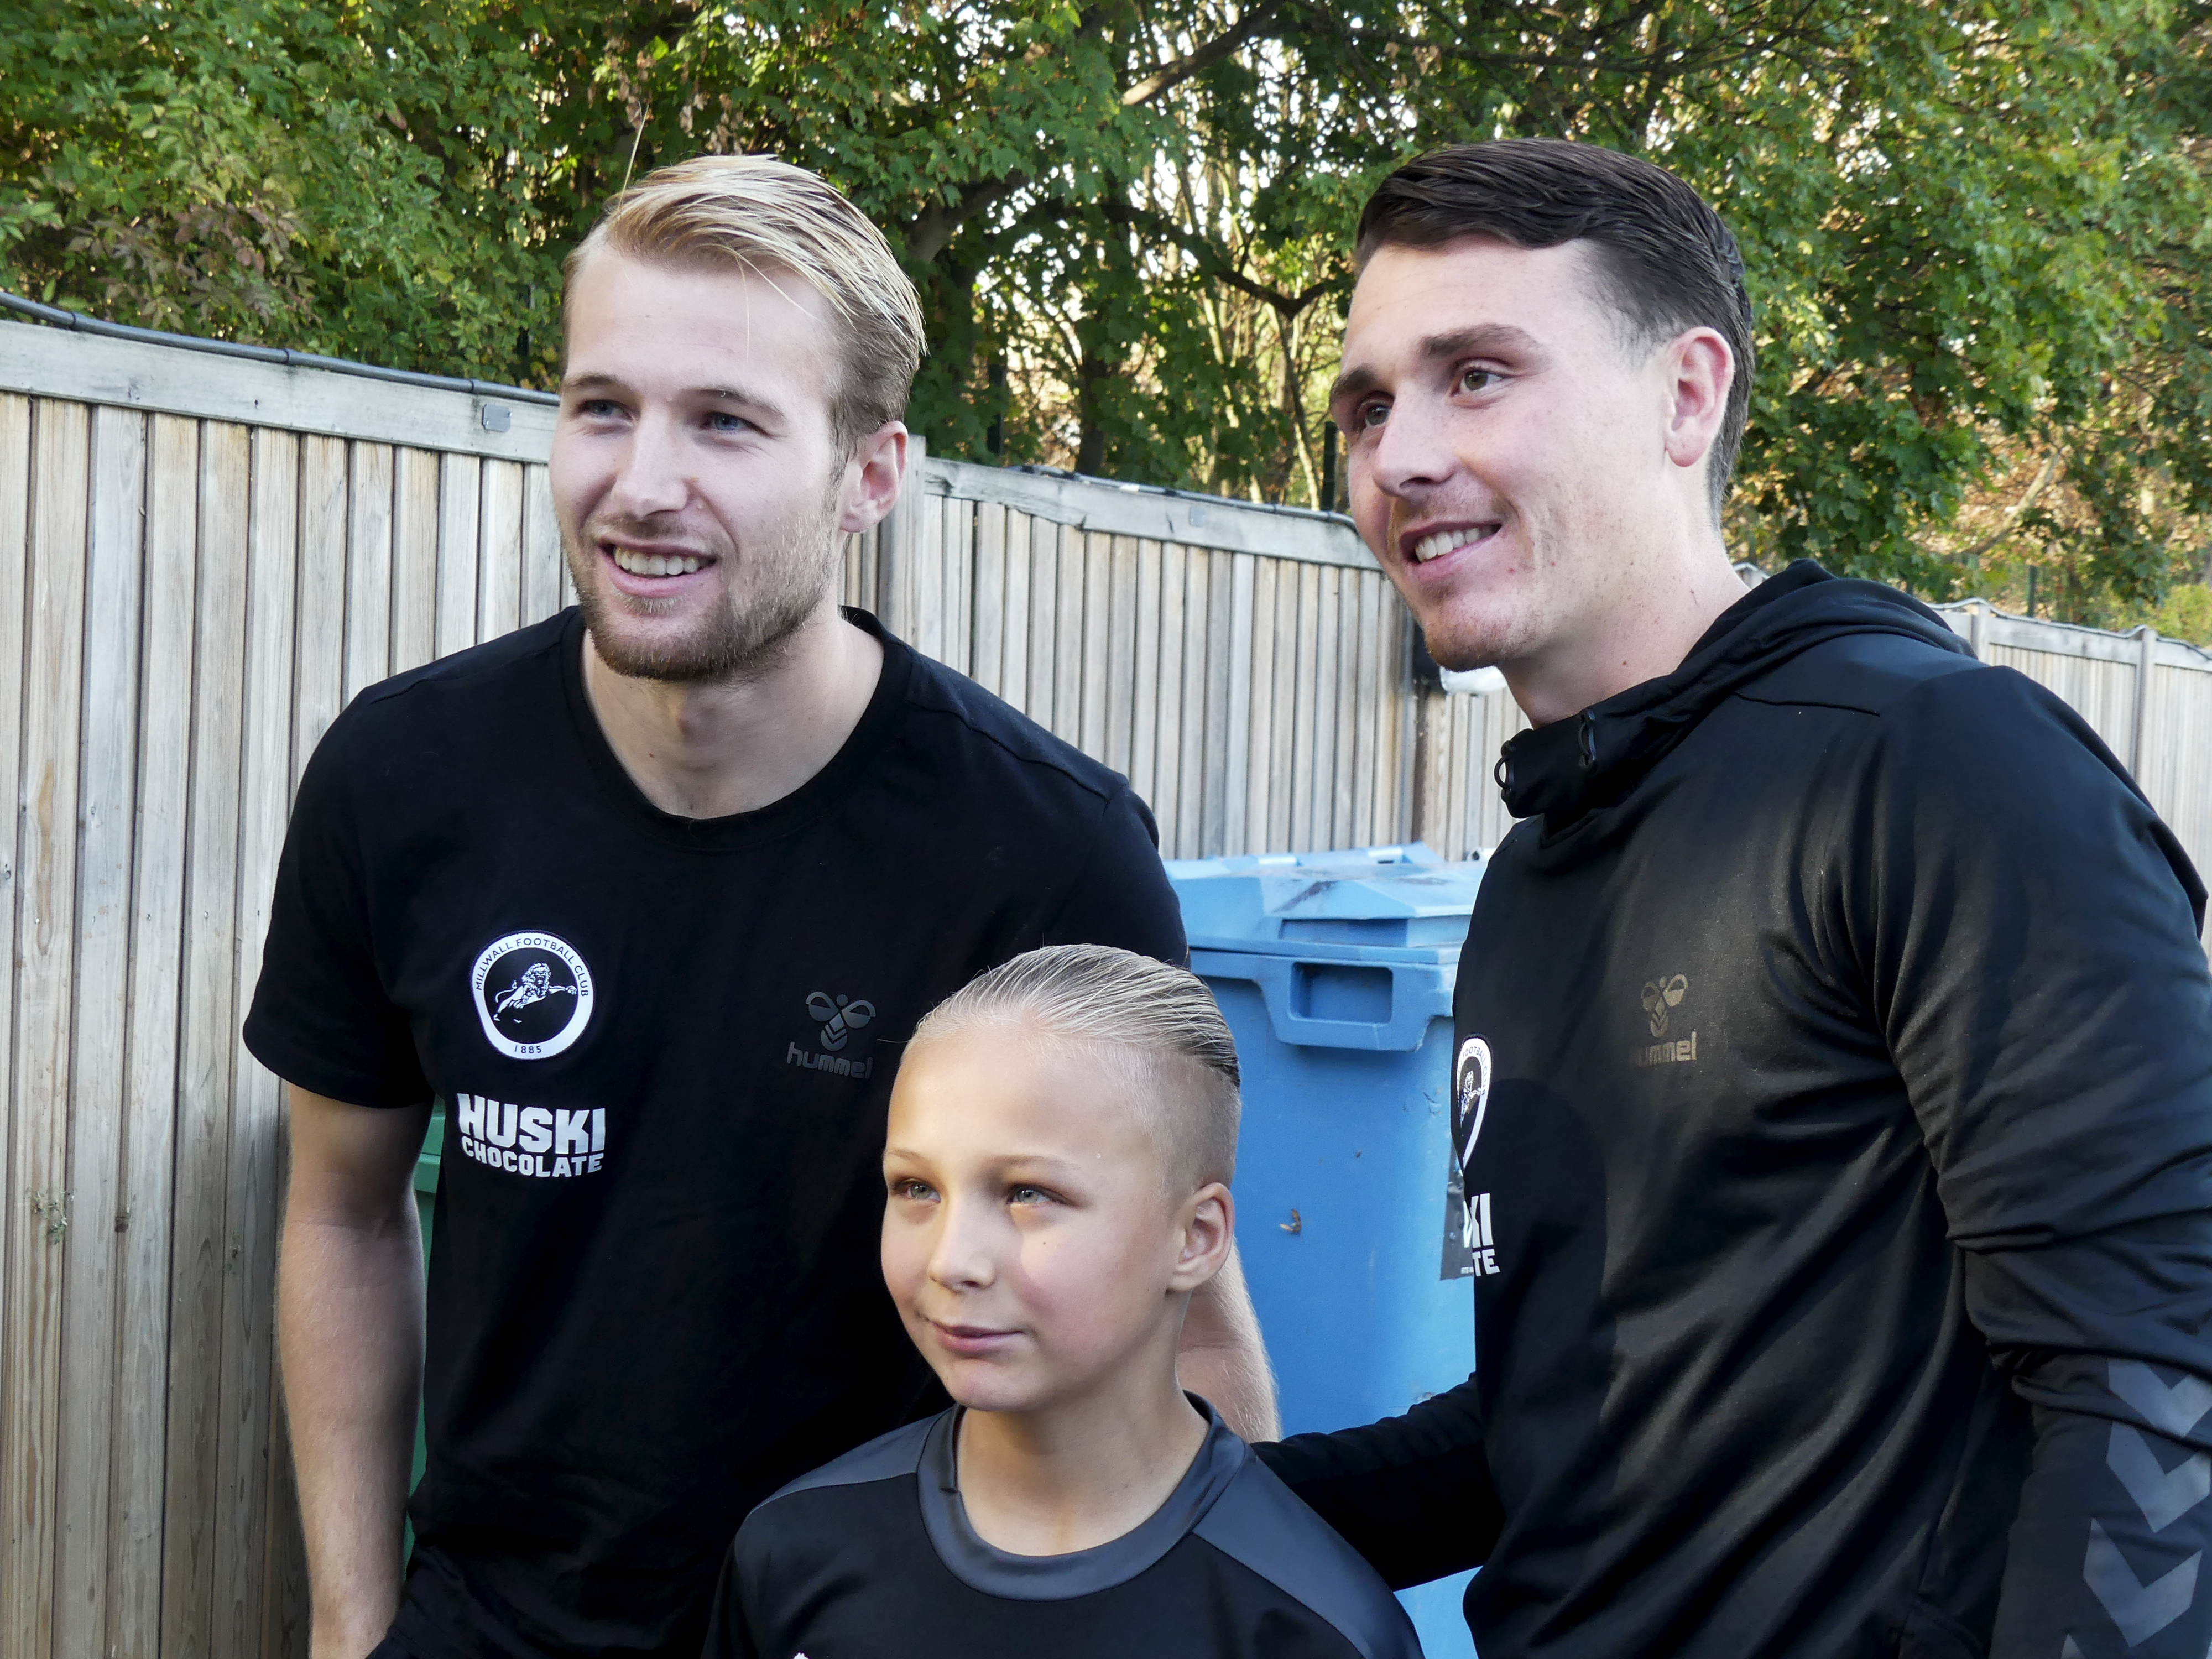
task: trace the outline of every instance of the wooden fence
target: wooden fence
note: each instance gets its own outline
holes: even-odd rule
[[[306,1654],[304,1577],[275,1390],[270,1310],[283,1143],[278,1086],[239,1045],[290,794],[307,754],[348,697],[384,677],[551,613],[566,594],[544,476],[551,412],[537,401],[422,387],[0,323],[0,775],[17,809],[0,834],[0,1065],[7,1168],[0,1285],[0,1659],[234,1659]],[[1170,856],[1426,840],[1452,857],[1493,844],[1508,827],[1488,778],[1497,745],[1522,724],[1509,698],[1447,696],[1413,679],[1405,613],[1343,520],[1160,491],[930,461],[884,527],[848,546],[846,589],[902,634],[1131,776],[1155,808]],[[2201,861],[2212,866],[2212,659],[2172,644],[2021,623],[1968,609],[1954,625],[2074,700],[2137,770]]]

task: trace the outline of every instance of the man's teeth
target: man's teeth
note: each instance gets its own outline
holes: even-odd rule
[[[1425,562],[1458,548],[1486,539],[1495,532],[1497,526],[1484,526],[1473,528],[1442,531],[1425,538],[1415,545],[1413,554],[1414,562]]]
[[[627,549],[617,548],[612,550],[614,560],[619,568],[631,574],[649,576],[666,576],[695,572],[702,567],[702,560],[687,556],[660,556],[638,553]]]

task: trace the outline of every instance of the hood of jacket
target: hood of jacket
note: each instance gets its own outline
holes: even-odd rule
[[[1509,810],[1516,818],[1543,815],[1548,829],[1559,828],[1592,809],[1620,799],[1724,699],[1802,652],[1843,634],[1902,634],[1965,655],[1972,650],[1929,606],[1903,592],[1872,581],[1834,577],[1808,559],[1756,587],[1720,616],[1672,673],[1634,686],[1566,719],[1521,733],[1503,746],[1496,776]]]

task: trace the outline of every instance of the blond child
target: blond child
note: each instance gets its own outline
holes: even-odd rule
[[[884,1276],[909,1334],[957,1404],[949,1411],[886,1436],[792,1484],[751,1512],[727,1557],[708,1646],[715,1659],[955,1659],[1018,1652],[1068,1659],[1419,1659],[1412,1626],[1376,1574],[1255,1460],[1208,1405],[1177,1386],[1176,1342],[1188,1297],[1230,1261],[1239,1075],[1232,1039],[1204,984],[1186,971],[1107,946],[1069,945],[1029,952],[987,974],[939,1006],[915,1030],[892,1093],[884,1152]]]

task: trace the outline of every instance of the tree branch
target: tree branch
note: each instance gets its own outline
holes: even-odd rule
[[[1125,107],[1139,107],[1149,103],[1229,56],[1273,23],[1281,9],[1281,0],[1264,0],[1243,14],[1230,29],[1203,44],[1186,56],[1163,65],[1122,92],[1121,101]]]

